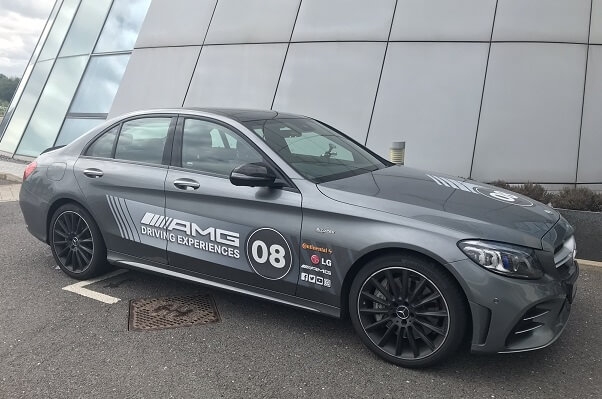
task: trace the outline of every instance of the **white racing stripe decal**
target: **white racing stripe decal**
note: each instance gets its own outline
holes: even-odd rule
[[[115,221],[117,224],[122,238],[137,242],[141,242],[141,239],[132,217],[128,209],[125,199],[106,195],[107,200]]]
[[[442,186],[475,194],[483,195],[488,198],[514,205],[529,207],[534,205],[532,201],[525,197],[522,197],[498,188],[490,188],[469,182],[456,180],[446,177],[437,176],[425,174],[431,179],[439,185]]]
[[[122,238],[126,238],[124,233],[123,228],[118,217],[117,216],[110,199],[111,197],[108,195],[106,195],[107,201],[112,214],[113,214],[114,219],[117,224],[120,234]]]

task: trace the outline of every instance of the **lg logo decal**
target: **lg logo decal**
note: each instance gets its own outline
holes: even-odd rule
[[[260,276],[270,280],[277,280],[281,279],[287,275],[291,269],[292,265],[292,253],[291,248],[284,236],[276,230],[269,228],[260,228],[251,233],[246,243],[246,252],[249,263],[254,271]]]

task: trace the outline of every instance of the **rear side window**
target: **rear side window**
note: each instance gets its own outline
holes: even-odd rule
[[[164,149],[171,121],[171,118],[143,118],[123,123],[116,148],[115,159],[158,164],[162,163]]]
[[[117,136],[119,130],[119,126],[116,126],[106,132],[91,145],[88,149],[86,153],[87,156],[108,158],[112,158],[112,153],[114,142]]]

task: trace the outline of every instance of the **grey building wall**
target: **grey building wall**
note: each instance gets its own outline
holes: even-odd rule
[[[268,108],[313,116],[337,127],[386,157],[392,141],[406,141],[406,164],[486,181],[502,179],[512,182],[538,181],[555,188],[565,184],[584,184],[602,190],[602,163],[598,158],[602,143],[602,0],[377,0],[152,0],[114,100],[108,110],[109,117],[139,108],[193,106]]]

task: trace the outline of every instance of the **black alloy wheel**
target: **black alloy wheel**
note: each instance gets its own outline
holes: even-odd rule
[[[74,273],[83,272],[89,267],[93,257],[94,245],[92,234],[88,225],[84,219],[78,214],[72,211],[65,211],[56,218],[53,229],[53,246],[61,265],[66,269]]]
[[[398,257],[394,259],[380,259],[368,265],[369,273],[364,270],[360,271],[352,287],[350,298],[350,312],[354,326],[367,346],[380,356],[394,363],[407,367],[424,367],[436,363],[456,349],[463,335],[466,313],[464,303],[456,285],[451,281],[447,275],[437,270],[438,265],[427,263],[418,258],[408,257],[402,259]]]
[[[74,204],[68,204],[61,207],[55,212],[50,225],[50,245],[55,260],[61,269],[70,276],[79,279],[87,279],[101,273],[107,268],[106,257],[106,247],[96,224],[90,215],[82,208]]]

